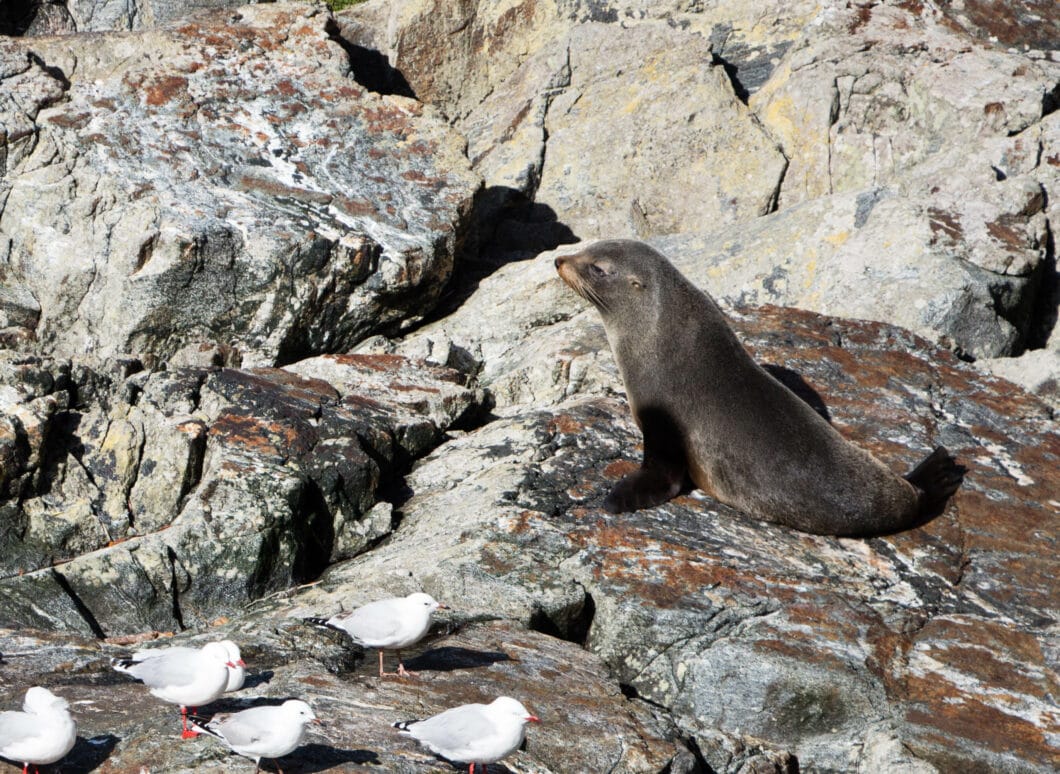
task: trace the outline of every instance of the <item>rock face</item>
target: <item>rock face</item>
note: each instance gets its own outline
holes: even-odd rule
[[[320,4],[265,5],[209,10],[221,2],[25,2],[0,8],[0,23],[28,37],[0,40],[0,678],[7,710],[30,685],[41,684],[80,704],[80,741],[61,768],[123,772],[231,771],[242,765],[212,741],[179,742],[176,712],[108,665],[124,646],[236,639],[252,669],[245,689],[201,710],[206,714],[301,696],[330,727],[280,763],[288,771],[453,771],[389,725],[506,693],[521,699],[545,721],[497,771],[722,773],[1056,771],[1060,746],[1056,522],[1060,441],[1053,408],[977,366],[1015,375],[1054,397],[1060,366],[1055,236],[1060,198],[1060,74],[1052,9],[1015,1],[988,4],[595,0],[369,0],[333,18]],[[598,316],[556,278],[553,247],[592,236],[647,238],[730,311],[736,331],[773,374],[896,471],[906,471],[942,442],[968,470],[944,514],[915,530],[864,540],[811,536],[756,521],[693,490],[656,509],[614,517],[599,508],[606,491],[640,461],[639,441]],[[418,681],[378,680],[373,654],[301,620],[424,589],[453,607],[405,658]]]
[[[469,702],[487,702],[499,695],[519,696],[543,721],[530,727],[524,749],[507,760],[512,768],[495,763],[492,772],[612,771],[627,774],[648,771],[690,772],[695,765],[695,755],[674,739],[672,728],[643,703],[627,700],[610,680],[602,680],[600,658],[570,643],[505,623],[467,625],[452,633],[438,632],[405,663],[420,673],[415,681],[380,680],[375,674],[375,657],[360,660],[360,651],[300,622],[270,618],[266,611],[258,621],[271,620],[275,627],[229,625],[211,632],[215,636],[230,636],[243,643],[242,655],[252,663],[244,689],[227,695],[202,712],[234,711],[262,703],[280,703],[262,695],[305,697],[326,725],[325,735],[309,733],[300,748],[280,761],[285,771],[382,771],[411,774],[454,770],[390,726],[394,722],[422,717],[446,707]],[[53,636],[0,630],[0,646],[31,682],[46,683],[56,693],[72,701],[87,699],[96,702],[89,712],[76,713],[80,740],[62,765],[93,768],[104,762],[107,771],[217,772],[248,770],[248,761],[236,758],[209,736],[190,742],[180,740],[178,710],[149,695],[143,686],[111,670],[107,658],[123,651],[116,646],[85,640],[58,640]],[[577,693],[556,692],[556,682],[577,684]]]
[[[447,17],[429,0],[365,3],[340,16],[351,37],[384,50],[417,95],[437,103],[469,140],[469,155],[492,193],[500,245],[529,232],[546,248],[572,239],[561,228],[541,226],[542,213],[553,213],[576,237],[654,237],[709,262],[714,293],[749,303],[774,303],[901,324],[969,358],[997,358],[1043,347],[1060,354],[1054,330],[1057,280],[1053,242],[1060,177],[1056,132],[1060,65],[1048,51],[1050,23],[1030,31],[1030,8],[1006,3],[994,18],[978,4],[886,3],[867,5],[722,2],[702,10],[683,3],[505,3],[467,0]],[[983,42],[985,24],[1000,44]]]
[[[268,593],[315,578],[330,563],[359,553],[391,531],[392,513],[378,491],[400,470],[439,442],[444,431],[473,412],[483,398],[453,371],[410,363],[396,356],[346,356],[313,358],[284,369],[243,370],[191,368],[138,373],[124,379],[31,357],[8,357],[4,363],[0,447],[4,460],[0,620],[107,635],[200,625]]]
[[[40,352],[54,356],[171,355],[186,345],[217,343],[238,349],[248,365],[275,365],[320,352],[343,351],[372,330],[410,323],[426,313],[452,271],[453,258],[478,180],[463,157],[463,142],[416,101],[367,93],[349,78],[348,61],[326,32],[327,17],[318,7],[250,6],[235,14],[141,34],[132,42],[122,35],[8,41],[0,48],[9,121],[17,128],[5,137],[5,173],[0,192],[0,243],[5,245],[4,281],[9,326],[30,323],[22,335]]]

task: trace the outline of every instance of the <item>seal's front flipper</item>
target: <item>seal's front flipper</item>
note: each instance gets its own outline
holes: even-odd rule
[[[638,411],[637,419],[644,436],[644,459],[640,469],[621,480],[606,498],[602,506],[610,512],[619,513],[648,508],[666,502],[678,494],[685,483],[687,468],[682,437],[677,425],[665,410],[648,408]]]
[[[661,504],[671,499],[678,494],[684,479],[683,470],[678,476],[657,467],[642,467],[621,480],[604,500],[603,507],[611,513],[620,513],[638,510]]]

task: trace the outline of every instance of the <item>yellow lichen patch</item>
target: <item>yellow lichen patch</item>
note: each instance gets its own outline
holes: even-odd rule
[[[823,240],[836,247],[839,247],[847,241],[850,235],[849,230],[845,230],[825,236]]]

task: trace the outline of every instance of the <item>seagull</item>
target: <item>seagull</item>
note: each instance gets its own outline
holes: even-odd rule
[[[474,774],[477,762],[485,773],[488,764],[502,759],[520,747],[525,737],[525,727],[528,722],[539,722],[539,718],[531,714],[517,699],[501,696],[488,705],[476,703],[458,706],[426,719],[394,723],[393,727],[412,737],[433,752],[451,761],[470,763],[470,774]]]
[[[231,661],[226,646],[221,642],[211,642],[199,649],[179,649],[184,652],[163,653],[158,656],[138,661],[133,658],[112,660],[113,667],[140,680],[148,686],[151,694],[165,701],[179,705],[182,717],[182,738],[192,738],[197,734],[187,728],[187,707],[194,709],[214,701],[224,692],[229,680],[229,669],[237,667],[237,663]]]
[[[39,686],[29,688],[25,696],[22,712],[14,711],[0,712],[0,757],[23,762],[23,774],[27,774],[31,762],[36,772],[39,765],[53,763],[64,757],[73,747],[77,736],[76,725],[69,713],[69,704],[66,700]]]
[[[258,706],[234,713],[216,715],[209,722],[202,724],[192,721],[193,733],[205,733],[219,738],[236,753],[254,759],[256,764],[255,774],[260,770],[261,758],[277,759],[288,754],[301,744],[308,723],[321,724],[307,703],[300,700],[289,700],[278,706]],[[279,774],[283,773],[277,761],[277,770]]]
[[[240,650],[237,644],[230,640],[223,640],[219,643],[224,645],[229,658],[228,679],[224,692],[233,692],[243,687],[245,679],[245,663],[241,656]],[[197,648],[185,646],[173,646],[142,649],[132,653],[131,660],[139,662],[165,655],[178,654],[189,655],[198,651]]]
[[[353,641],[362,646],[379,649],[379,677],[397,676],[404,677],[416,674],[406,670],[401,659],[401,650],[419,641],[429,629],[433,612],[439,609],[449,609],[446,605],[439,603],[428,594],[420,592],[403,597],[388,598],[369,603],[352,611],[340,613],[329,618],[304,618],[305,622],[345,632]],[[384,672],[384,650],[396,650],[398,659],[398,671],[393,673]]]

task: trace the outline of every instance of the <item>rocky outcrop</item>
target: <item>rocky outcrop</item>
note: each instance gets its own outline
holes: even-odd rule
[[[128,31],[157,27],[202,11],[243,6],[249,4],[243,0],[10,0],[4,4],[10,7],[5,14],[0,15],[0,34],[32,37],[39,36],[72,34],[78,32]]]
[[[268,593],[316,578],[330,563],[364,551],[392,530],[392,511],[380,494],[410,463],[442,441],[444,431],[473,415],[483,398],[452,370],[412,363],[395,356],[330,356],[301,361],[285,369],[176,368],[171,371],[139,372],[125,378],[65,363],[7,355],[2,373],[0,454],[4,462],[0,559],[0,620],[102,635],[199,626]]]
[[[524,391],[498,390],[528,402],[505,407],[503,418],[431,455],[408,477],[415,496],[403,506],[402,532],[381,548],[331,572],[353,586],[395,567],[420,568],[417,579],[437,596],[461,594],[472,613],[503,615],[587,644],[633,693],[669,710],[716,770],[730,770],[727,738],[758,739],[797,756],[801,765],[828,772],[868,767],[882,758],[908,771],[1002,770],[1050,771],[1056,742],[1050,734],[1056,663],[1051,641],[1056,618],[1055,557],[1048,535],[1059,493],[1052,470],[1060,456],[1060,437],[1043,404],[957,361],[953,356],[897,329],[769,308],[739,316],[737,328],[759,358],[828,413],[835,427],[898,470],[908,470],[936,443],[944,443],[969,469],[964,483],[945,514],[920,529],[866,541],[815,537],[759,523],[695,494],[639,514],[608,515],[599,506],[611,484],[636,464],[639,437],[624,403],[607,396],[620,388],[613,372],[577,351],[606,349],[593,309],[528,331],[513,348],[539,363],[512,374],[484,367],[483,379],[497,385],[522,384]],[[562,387],[546,382],[547,364]],[[459,528],[444,515],[461,512]],[[584,389],[600,397],[563,395]]]
[[[417,101],[368,93],[351,80],[345,52],[327,34],[328,15],[320,7],[265,5],[130,37],[119,35],[7,41],[0,47],[5,105],[4,175],[0,190],[0,244],[4,244],[4,306],[22,344],[47,355],[104,358],[124,353],[165,359],[187,345],[218,344],[238,349],[246,366],[288,363],[316,353],[344,351],[373,330],[405,326],[426,314],[450,275],[478,179],[468,168],[461,139]]]
[[[735,0],[699,10],[682,3],[536,3],[531,14],[491,0],[465,1],[450,19],[425,0],[391,4],[368,2],[339,16],[349,36],[385,51],[417,96],[437,102],[469,140],[469,155],[492,193],[491,223],[497,224],[497,251],[509,250],[517,233],[543,250],[573,239],[552,217],[578,238],[629,236],[660,238],[676,254],[692,251],[716,294],[750,303],[774,303],[901,324],[970,359],[1009,357],[1037,347],[1060,353],[1054,340],[1057,279],[1053,238],[1060,181],[1056,135],[1060,65],[1048,52],[1048,23],[1032,32],[1025,9],[1007,3],[991,18],[975,3],[956,8],[929,3],[781,4],[773,12]]]
[[[465,625],[450,633],[439,631],[405,663],[419,672],[415,681],[380,680],[374,673],[375,657],[362,660],[360,650],[300,622],[273,619],[261,612],[256,625],[225,624],[208,632],[212,637],[231,636],[242,644],[242,654],[249,664],[246,687],[217,701],[203,712],[232,711],[290,696],[303,696],[326,725],[321,733],[309,733],[300,748],[280,762],[285,771],[383,771],[407,774],[454,769],[394,730],[391,724],[465,702],[490,701],[498,695],[519,696],[543,721],[530,728],[524,750],[489,769],[494,772],[531,771],[547,772],[610,771],[625,773],[667,770],[683,774],[695,770],[695,755],[677,740],[672,727],[643,703],[627,700],[610,680],[603,679],[600,659],[576,645],[502,622]],[[93,768],[105,762],[108,771],[137,773],[143,768],[177,774],[249,770],[247,763],[207,736],[191,742],[180,740],[178,710],[150,696],[144,687],[110,670],[108,657],[124,650],[111,644],[0,629],[0,647],[7,659],[0,669],[17,666],[28,681],[45,683],[68,700],[95,702],[87,711],[75,711],[80,739],[63,766]],[[577,691],[556,691],[557,681],[577,687]]]
[[[1051,772],[1057,767],[1056,522],[1060,438],[1049,406],[955,356],[1028,378],[1055,394],[1057,363],[1055,237],[1060,186],[1059,66],[1048,47],[1055,25],[1018,3],[801,2],[370,0],[334,18],[320,5],[268,5],[184,15],[187,3],[48,3],[36,33],[69,31],[76,15],[134,31],[0,40],[0,679],[13,696],[35,683],[95,704],[79,716],[81,739],[64,766],[80,770],[227,771],[241,765],[211,741],[178,742],[175,711],[108,667],[109,656],[165,635],[182,644],[235,638],[252,669],[246,688],[204,710],[208,713],[301,696],[330,724],[281,765],[306,770],[450,771],[388,724],[504,693],[517,696],[545,720],[500,770],[658,772]],[[943,442],[969,470],[946,512],[917,529],[862,541],[807,535],[755,521],[694,491],[645,512],[613,517],[599,507],[606,491],[639,462],[639,440],[597,315],[557,280],[549,249],[582,237],[645,237],[724,304],[754,355],[849,438],[901,472]],[[301,620],[422,589],[454,607],[406,658],[418,681],[379,681],[372,654]]]

